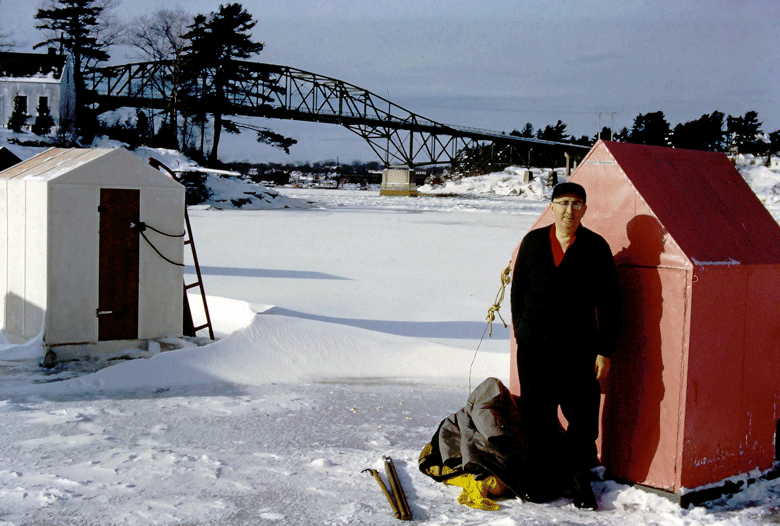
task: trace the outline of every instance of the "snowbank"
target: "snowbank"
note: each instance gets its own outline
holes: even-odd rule
[[[291,208],[309,208],[312,204],[305,201],[281,195],[278,191],[266,187],[262,184],[235,177],[207,173],[204,185],[209,195],[202,203],[216,209],[228,209],[261,210]]]
[[[528,169],[515,166],[510,166],[501,171],[485,175],[470,177],[465,177],[448,181],[440,185],[433,185],[427,184],[418,188],[419,192],[427,195],[450,196],[479,196],[483,195],[496,196],[519,196],[534,199],[543,199],[549,195],[549,189],[546,183],[550,170],[534,169]],[[528,173],[532,176],[528,182],[523,182]],[[566,179],[560,178],[561,182]]]
[[[408,338],[376,333],[362,329],[276,315],[257,315],[250,325],[204,347],[182,349],[155,354],[148,359],[125,361],[83,377],[39,385],[0,387],[0,397],[24,396],[34,394],[41,396],[83,395],[94,392],[145,390],[219,384],[245,385],[249,386],[275,383],[332,382],[357,379],[379,379],[423,383],[435,378],[437,385],[462,384],[464,371],[468,370],[474,353]],[[481,379],[506,369],[505,357],[501,355],[482,355],[473,372],[474,377]]]

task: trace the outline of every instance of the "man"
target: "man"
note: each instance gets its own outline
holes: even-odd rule
[[[558,407],[568,422],[562,455],[564,475],[570,483],[574,504],[581,508],[597,509],[590,483],[590,469],[597,455],[595,442],[598,436],[600,393],[598,381],[607,375],[617,339],[620,304],[617,275],[611,250],[604,238],[580,224],[587,209],[585,188],[575,183],[561,183],[554,187],[550,204],[555,224],[530,231],[521,242],[512,277],[511,306],[514,332],[518,347],[517,358],[524,426],[527,431],[532,462],[529,466],[534,484],[530,486],[527,497],[535,502],[556,498],[563,491],[561,475],[553,467],[561,457],[561,450],[554,447],[558,442]]]

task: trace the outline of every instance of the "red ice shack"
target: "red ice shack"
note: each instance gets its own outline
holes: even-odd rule
[[[611,246],[618,267],[623,303],[623,328],[607,384],[603,388],[601,455],[610,475],[679,495],[745,472],[770,469],[777,457],[780,397],[780,228],[724,154],[600,141],[589,152],[570,179],[586,188],[588,209],[582,224],[604,236]],[[511,388],[516,395],[520,390],[512,339]],[[549,207],[539,218],[533,228],[553,223]]]

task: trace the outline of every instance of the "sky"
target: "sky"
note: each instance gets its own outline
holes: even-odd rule
[[[376,93],[417,114],[439,122],[509,132],[530,122],[537,128],[563,120],[573,136],[595,135],[600,126],[630,127],[638,113],[662,111],[672,126],[717,111],[734,116],[757,110],[765,132],[780,129],[780,80],[776,64],[780,3],[775,0],[562,0],[532,1],[484,0],[478,3],[441,0],[416,1],[290,0],[284,2],[246,1],[242,3],[258,22],[253,36],[266,47],[255,60],[284,65],[336,78]],[[290,156],[250,141],[234,140],[219,147],[223,154],[237,160],[249,154],[258,160],[376,160],[365,141],[338,125],[265,121],[270,128],[299,139]],[[42,33],[33,29],[38,2],[26,0],[0,0],[0,31],[30,44],[40,41]],[[120,0],[114,14],[124,22],[172,4],[156,0]],[[180,4],[193,14],[218,10],[219,0],[195,0]],[[122,53],[114,51],[113,61],[122,62]]]

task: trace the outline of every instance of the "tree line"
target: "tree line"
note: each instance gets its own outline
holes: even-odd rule
[[[537,129],[530,123],[526,123],[520,130],[515,129],[508,135],[564,143],[576,144],[591,147],[598,139],[696,150],[765,156],[768,161],[771,156],[780,154],[780,130],[766,133],[756,111],[749,111],[741,116],[727,116],[718,110],[697,119],[671,126],[662,111],[636,115],[631,128],[626,127],[614,132],[608,127],[603,127],[601,131],[592,136],[575,137],[568,133],[566,124],[559,119],[556,124]],[[489,144],[477,146],[462,152],[455,170],[462,174],[484,173],[512,165],[559,167],[566,161],[560,154],[541,148],[534,150],[533,146],[517,147]]]

